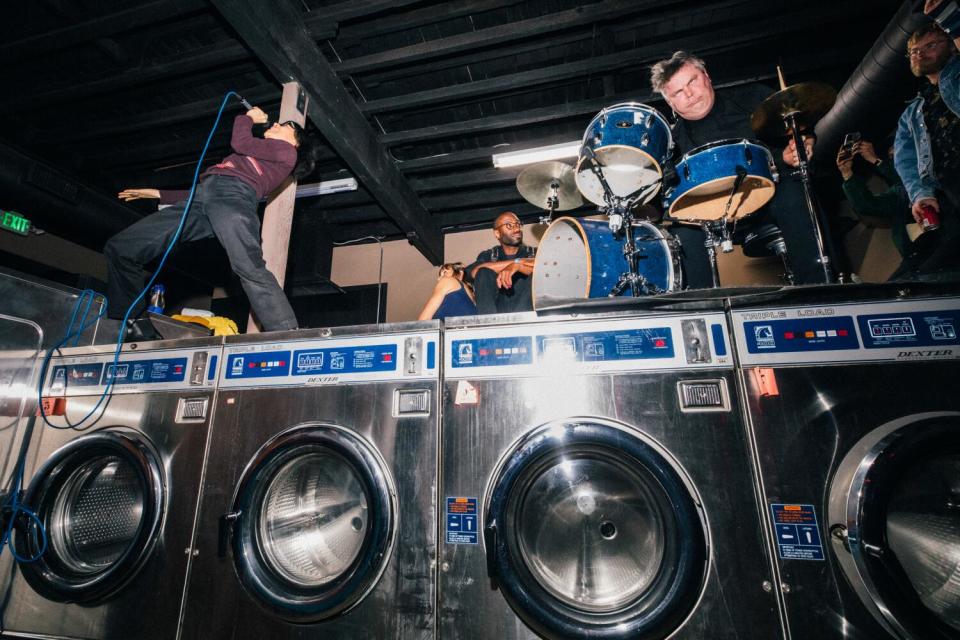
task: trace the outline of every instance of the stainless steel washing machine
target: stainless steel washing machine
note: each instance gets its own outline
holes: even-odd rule
[[[34,511],[42,528],[22,516],[13,535],[19,558],[36,560],[14,563],[8,548],[0,558],[3,575],[11,577],[3,590],[3,637],[111,639],[175,637],[188,568],[210,417],[214,402],[217,364],[222,338],[169,341],[125,346],[115,367],[113,350],[101,346],[66,349],[49,364],[44,389],[52,428],[36,418],[25,473],[24,503]],[[93,418],[77,430],[68,428],[93,410]],[[113,393],[96,408],[105,387],[112,380]]]
[[[220,376],[217,417],[214,423],[196,547],[198,552],[187,593],[182,634],[183,638],[328,638],[417,640],[435,637],[436,499],[440,323],[428,322],[297,332],[227,338]]]
[[[776,552],[779,577],[791,639],[885,639],[932,640],[960,637],[960,339],[960,297],[840,304],[807,304],[778,307],[734,309],[733,318],[749,413],[759,458],[765,517]]]
[[[769,551],[760,526],[747,435],[735,389],[734,363],[724,313],[717,311],[685,315],[617,315],[588,319],[566,317],[531,321],[527,315],[447,321],[445,332],[441,483],[441,540],[439,583],[439,636],[444,639],[591,638],[769,639],[783,637]]]

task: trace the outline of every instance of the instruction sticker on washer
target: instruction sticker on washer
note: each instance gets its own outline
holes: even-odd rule
[[[781,559],[810,560],[824,561],[824,554],[814,505],[805,504],[771,504],[772,521],[777,541],[778,554]]]
[[[478,522],[477,507],[478,501],[476,497],[446,497],[446,513],[445,538],[447,544],[478,544]]]

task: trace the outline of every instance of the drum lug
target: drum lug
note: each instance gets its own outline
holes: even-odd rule
[[[747,165],[752,165],[753,159],[753,155],[751,150],[748,146],[744,145],[744,152]]]
[[[598,131],[594,137],[594,144],[596,145],[601,143],[603,138],[603,133],[602,131]]]
[[[646,134],[642,137],[641,141],[641,145],[644,147],[648,147],[650,143],[650,138],[649,134]]]
[[[689,164],[685,164],[683,170],[685,180],[690,181],[691,177]]]
[[[653,114],[648,114],[644,124],[645,128],[649,130],[652,126],[654,121],[654,118]]]

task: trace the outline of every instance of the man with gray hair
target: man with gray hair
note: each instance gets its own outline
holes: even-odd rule
[[[651,68],[651,83],[654,90],[661,94],[672,110],[677,121],[673,133],[677,157],[703,145],[729,139],[751,139],[755,135],[749,122],[755,109],[773,92],[767,86],[749,84],[716,92],[703,60],[685,51],[677,51],[669,58],[658,62]],[[787,259],[797,284],[821,283],[825,281],[824,271],[819,263],[816,236],[805,205],[805,197],[799,180],[792,175],[799,162],[793,139],[782,149],[773,151],[780,175],[775,197],[768,205],[752,216],[752,220],[769,220],[780,228],[788,249]],[[704,245],[704,235],[701,228],[675,224],[670,231],[680,239],[683,249],[684,274],[690,288],[711,287],[712,277]],[[813,137],[805,137],[805,145],[808,157],[813,155]]]

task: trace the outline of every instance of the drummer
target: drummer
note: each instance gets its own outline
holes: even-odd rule
[[[685,51],[678,51],[669,58],[658,62],[651,68],[651,82],[653,89],[661,94],[676,116],[677,122],[673,135],[678,155],[698,147],[725,139],[749,139],[755,136],[750,124],[751,114],[773,91],[762,85],[750,84],[715,92],[704,61]],[[792,138],[777,162],[780,179],[773,201],[753,216],[767,215],[781,230],[788,250],[787,259],[797,284],[825,283],[824,269],[819,265],[816,238],[806,206],[802,184],[791,173],[800,164]],[[674,225],[670,230],[682,243],[684,275],[689,288],[703,288],[712,286],[711,270],[704,244],[704,233],[698,226]],[[807,156],[812,158],[814,139],[808,135],[804,139]]]

